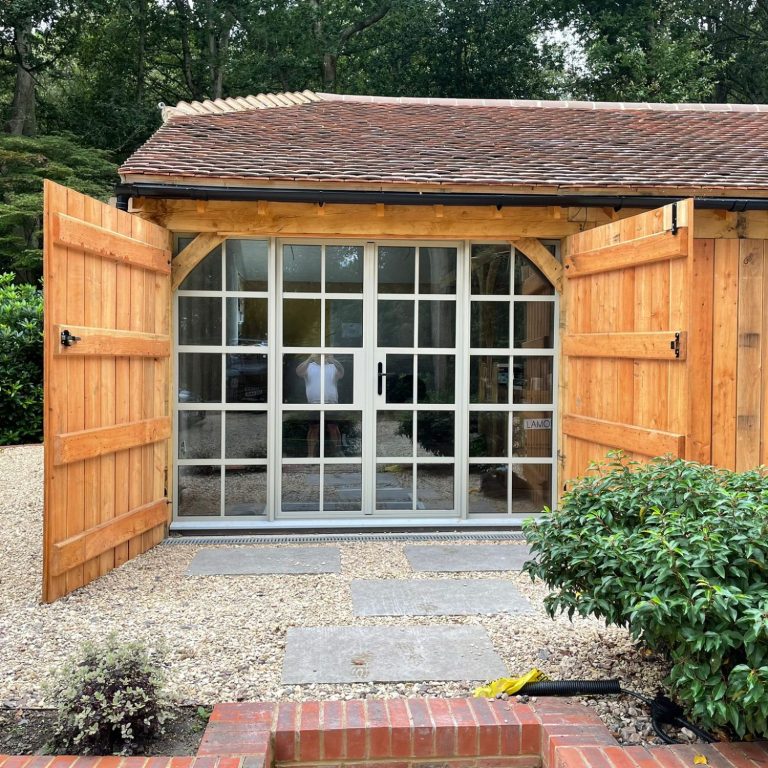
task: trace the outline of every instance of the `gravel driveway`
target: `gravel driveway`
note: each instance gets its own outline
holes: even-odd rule
[[[3,479],[0,511],[0,706],[38,706],[46,704],[42,687],[47,677],[87,639],[100,639],[112,631],[167,648],[171,692],[183,703],[210,703],[237,699],[258,700],[385,697],[419,695],[470,696],[474,681],[407,684],[362,683],[330,685],[282,686],[281,671],[287,629],[291,627],[466,624],[484,626],[511,673],[523,673],[536,665],[554,679],[620,677],[624,687],[654,694],[665,672],[663,664],[634,647],[625,631],[592,620],[559,618],[553,621],[546,616],[540,600],[546,592],[522,573],[427,574],[411,572],[400,542],[341,544],[342,574],[187,577],[186,570],[199,546],[160,546],[51,605],[40,604],[42,492],[42,447],[0,448],[0,475]],[[353,617],[349,583],[356,578],[502,578],[511,580],[534,605],[534,614],[450,617]],[[646,717],[630,702],[605,699],[592,703],[617,735],[628,743],[641,741],[650,728]]]

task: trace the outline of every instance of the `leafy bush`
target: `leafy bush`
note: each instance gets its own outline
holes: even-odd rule
[[[58,715],[56,729],[57,747],[72,752],[86,754],[130,754],[163,731],[163,725],[169,716],[169,701],[164,692],[164,674],[147,649],[138,642],[121,643],[113,634],[101,645],[85,644],[82,659],[71,659],[48,689],[57,706]]]
[[[609,462],[593,469],[595,474],[579,479],[563,497],[561,508],[525,528],[534,556],[524,569],[555,591],[544,600],[550,616],[559,611],[597,616],[609,623],[628,627],[633,637],[652,649],[666,654],[672,662],[669,682],[694,719],[709,728],[731,728],[739,736],[768,737],[768,475],[765,469],[736,473],[681,460],[657,459],[645,465],[627,461],[613,453]]]
[[[12,274],[0,274],[0,444],[15,444],[42,440],[43,361],[43,304],[42,293],[32,285],[14,285]]]

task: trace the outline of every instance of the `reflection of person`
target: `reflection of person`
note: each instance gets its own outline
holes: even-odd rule
[[[319,354],[312,354],[296,368],[296,375],[304,379],[307,402],[320,404],[321,400],[321,383],[324,387],[324,393],[323,402],[327,404],[338,404],[339,400],[338,391],[338,381],[344,377],[344,369],[341,363],[330,354],[325,355],[324,363]],[[308,456],[318,455],[319,431],[319,423],[311,423],[308,429],[307,438]],[[332,442],[334,453],[338,453],[341,442],[340,430],[336,422],[328,421],[326,417],[326,428]]]

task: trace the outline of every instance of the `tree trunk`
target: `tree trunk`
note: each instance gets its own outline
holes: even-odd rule
[[[32,32],[32,23],[28,22],[14,26],[14,44],[16,55],[16,71],[13,102],[11,108],[11,115],[5,127],[6,132],[15,135],[35,136],[37,131],[36,120],[36,109],[35,83],[31,70],[28,39]]]
[[[338,58],[336,54],[326,52],[323,57],[323,86],[326,91],[330,92],[334,92],[337,72],[337,64]]]

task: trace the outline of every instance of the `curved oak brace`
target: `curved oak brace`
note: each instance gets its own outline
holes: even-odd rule
[[[562,293],[562,286],[563,266],[537,238],[518,238],[511,241],[513,246],[519,250],[533,262],[545,276],[555,288],[558,293]]]
[[[172,273],[171,290],[176,291],[182,282],[197,265],[206,256],[227,238],[214,232],[200,234],[175,257],[172,262]]]

